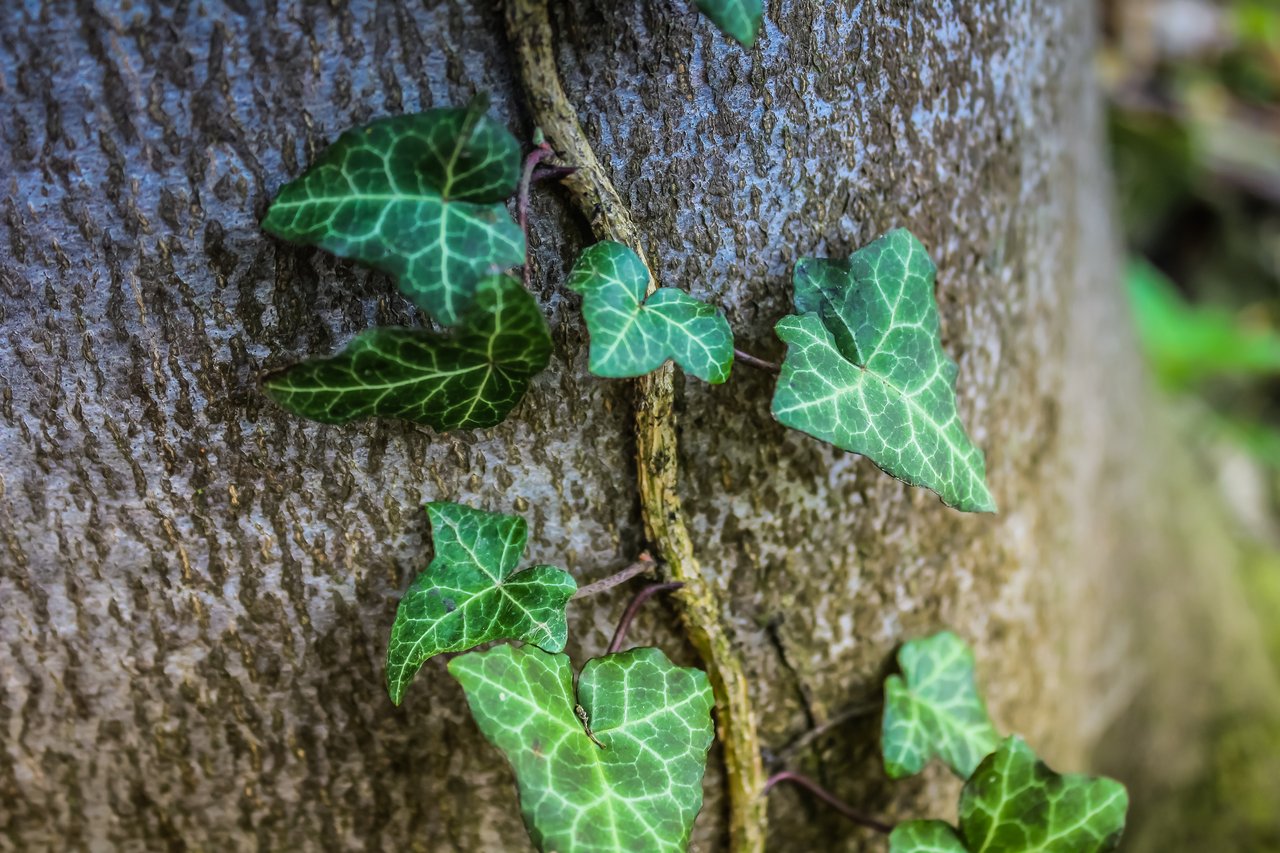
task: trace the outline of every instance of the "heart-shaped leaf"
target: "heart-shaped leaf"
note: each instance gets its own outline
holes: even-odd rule
[[[1123,832],[1129,798],[1123,785],[1111,779],[1074,774],[1058,774],[1042,763],[1021,738],[1011,737],[981,763],[961,793],[959,832],[938,821],[919,821],[898,825],[891,837],[891,853],[1100,853],[1116,849]]]
[[[536,300],[511,276],[496,276],[477,285],[475,300],[451,335],[421,329],[377,328],[360,333],[343,351],[333,357],[311,360],[268,374],[263,387],[276,402],[292,412],[317,421],[339,424],[366,417],[394,417],[425,424],[439,430],[485,428],[499,424],[525,394],[531,378],[548,366],[552,346],[549,332]]]
[[[689,373],[713,384],[722,383],[728,378],[733,360],[733,338],[727,321],[718,310],[675,288],[661,288],[645,299],[650,273],[638,254],[623,244],[607,241],[588,247],[576,262],[567,283],[583,296],[583,312],[591,339],[589,367],[593,374],[609,378],[635,377],[652,372],[670,358]]]
[[[578,587],[572,577],[558,568],[540,565],[515,573],[516,565],[526,546],[527,523],[520,517],[482,511],[447,501],[427,503],[435,554],[427,570],[419,574],[401,600],[391,634],[387,656],[388,689],[393,702],[399,706],[408,683],[426,660],[440,653],[462,651],[496,639],[524,640],[553,653],[563,650],[567,637],[565,606]]]
[[[560,853],[611,853],[628,850],[684,852],[702,800],[702,777],[714,732],[711,718],[712,692],[705,672],[674,666],[658,648],[639,648],[588,661],[580,675],[576,703],[569,657],[504,645],[452,659],[448,669],[464,687],[471,711],[484,735],[507,756],[515,771],[525,823],[538,849]]]
[[[515,192],[521,173],[521,146],[505,128],[484,114],[488,102],[479,98],[469,108],[438,109],[383,119],[342,134],[303,175],[281,189],[261,225],[274,236],[323,248],[339,256],[360,261],[395,276],[403,293],[442,324],[455,325],[471,304],[478,282],[525,261],[525,238],[502,202]]]
[[[763,16],[763,0],[697,0],[697,6],[725,33],[746,47],[752,47],[758,33]]]
[[[782,318],[775,331],[789,347],[773,399],[772,412],[780,423],[865,456],[895,478],[934,490],[947,505],[966,511],[994,512],[997,507],[986,486],[983,453],[972,444],[959,419],[954,397],[957,368],[941,349],[934,286],[935,268],[921,243],[906,230],[895,230],[854,254],[847,262],[805,258],[794,268],[796,314]]]
[[[882,733],[882,749],[886,771],[892,778],[902,778],[919,772],[931,757],[939,755],[961,779],[967,779],[982,760],[997,748],[999,738],[976,686],[973,654],[967,644],[953,633],[941,632],[930,637],[905,643],[897,655],[903,676],[893,675],[886,680]]]

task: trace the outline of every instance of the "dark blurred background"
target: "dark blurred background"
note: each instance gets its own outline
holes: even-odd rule
[[[1280,0],[1103,0],[1104,38],[1099,68],[1109,97],[1109,133],[1116,182],[1118,218],[1130,259],[1124,281],[1147,356],[1166,393],[1175,398],[1187,421],[1186,440],[1196,444],[1206,487],[1222,492],[1233,512],[1246,556],[1242,569],[1248,595],[1262,622],[1272,664],[1280,670]],[[1241,846],[1219,835],[1223,849],[1280,849],[1275,833],[1275,780],[1251,779],[1239,770],[1247,753],[1280,752],[1272,734],[1243,730],[1223,736],[1215,757],[1216,780],[1206,780],[1203,798],[1191,798],[1188,808],[1204,815],[1179,815],[1183,820],[1213,822],[1225,810],[1235,811],[1249,840]]]

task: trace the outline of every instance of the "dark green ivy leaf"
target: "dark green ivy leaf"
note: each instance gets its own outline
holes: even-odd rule
[[[1058,774],[1042,763],[1021,738],[1011,737],[981,763],[961,793],[959,831],[939,821],[915,821],[899,825],[890,836],[890,853],[1105,853],[1118,847],[1125,823],[1129,797],[1123,785],[1111,779],[1074,774]]]
[[[725,33],[746,47],[752,47],[757,36],[763,16],[763,0],[697,0],[697,6]]]
[[[901,778],[918,773],[933,755],[941,757],[960,778],[967,780],[982,759],[996,749],[999,737],[989,717],[976,685],[973,654],[967,644],[953,633],[941,632],[930,637],[905,643],[897,656],[903,674],[890,676],[885,682],[885,703],[882,727],[882,749],[886,771],[891,778]]]
[[[393,417],[425,424],[439,430],[491,427],[501,422],[523,396],[531,378],[548,366],[552,346],[549,332],[536,300],[511,276],[496,276],[477,284],[475,301],[449,335],[422,329],[378,328],[362,332],[343,351],[332,357],[307,361],[268,375],[263,384],[268,394],[284,408],[310,419],[337,424],[368,417]]]
[[[553,653],[563,650],[568,635],[564,607],[577,588],[574,579],[561,569],[542,565],[514,572],[527,541],[527,525],[523,518],[473,509],[456,503],[434,502],[427,504],[435,555],[427,570],[419,575],[400,602],[386,655],[388,687],[392,701],[399,706],[408,683],[426,660],[440,653],[462,651],[492,640],[511,639],[526,641]]]
[[[581,673],[575,702],[572,668],[567,655],[553,655],[528,647],[501,645],[487,651],[462,655],[449,662],[449,671],[463,685],[471,711],[485,737],[502,751],[515,770],[525,823],[536,846],[545,853],[614,853],[621,851],[684,853],[691,829],[702,802],[702,778],[714,731],[710,712],[714,701],[708,678],[700,670],[675,667],[658,648],[639,648],[588,661]],[[574,711],[580,705],[585,722]]]
[[[649,373],[671,359],[692,375],[716,385],[728,379],[733,360],[733,337],[727,321],[720,311],[676,288],[661,288],[646,298],[645,294],[651,275],[641,258],[624,244],[607,241],[588,247],[575,263],[567,285],[584,296],[583,312],[591,339],[589,361],[591,373],[608,378],[636,377]]]
[[[847,262],[809,258],[798,263],[794,274],[797,315],[784,316],[775,329],[788,348],[773,401],[773,414],[780,423],[867,457],[895,478],[934,490],[946,504],[965,511],[994,512],[997,507],[986,486],[983,453],[972,444],[959,419],[955,401],[956,366],[941,349],[934,286],[935,267],[920,242],[907,230],[895,230],[854,254]]]
[[[479,98],[468,108],[439,109],[383,119],[342,134],[303,175],[281,189],[261,225],[267,232],[287,240],[317,246],[340,256],[360,261],[395,276],[404,294],[445,326],[457,323],[470,305],[478,282],[525,261],[525,237],[502,203],[515,192],[521,173],[521,146],[504,127],[484,114],[488,101]]]

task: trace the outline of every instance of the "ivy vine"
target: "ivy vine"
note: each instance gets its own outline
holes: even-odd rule
[[[803,786],[861,825],[887,834],[891,851],[1104,851],[1117,845],[1128,797],[1116,781],[1053,773],[1016,737],[1000,740],[977,687],[973,653],[949,632],[906,643],[898,654],[901,671],[885,681],[882,746],[886,774],[895,779],[913,775],[937,757],[964,781],[957,825],[925,819],[891,826],[842,804],[807,777],[787,770],[767,778],[743,661],[732,641],[724,605],[700,568],[681,506],[673,397],[675,366],[713,385],[727,381],[735,361],[779,374],[771,410],[779,423],[868,458],[893,477],[932,490],[951,508],[994,513],[982,455],[959,420],[954,393],[958,368],[941,348],[933,264],[920,240],[904,229],[892,231],[845,259],[799,258],[793,276],[795,312],[776,323],[787,353],[780,367],[735,349],[731,328],[720,310],[654,278],[638,231],[581,128],[558,79],[545,0],[505,0],[506,21],[525,95],[539,128],[529,152],[487,112],[487,101],[383,119],[342,134],[303,175],[281,189],[262,223],[267,232],[384,270],[439,328],[378,328],[364,331],[337,354],[302,361],[264,376],[264,391],[290,412],[328,424],[377,417],[411,420],[441,431],[492,428],[515,410],[534,376],[548,367],[553,345],[540,307],[529,291],[526,236],[530,187],[541,179],[560,179],[599,240],[581,253],[565,285],[581,295],[593,375],[636,379],[637,480],[647,537],[654,553],[611,579],[579,590],[571,574],[550,565],[518,569],[528,533],[524,519],[446,502],[427,504],[436,556],[403,595],[391,630],[386,671],[389,698],[398,705],[424,661],[446,652],[480,730],[514,767],[524,821],[542,851],[685,850],[699,808],[708,751],[717,733],[724,747],[733,850],[762,851],[766,832],[765,794],[781,781]],[[576,677],[565,649],[570,601],[655,570],[663,582],[643,588],[623,616],[608,653],[587,662]],[[656,648],[624,649],[626,627],[645,598],[669,591],[706,670],[676,667]],[[697,5],[727,34],[749,48],[763,26],[761,0],[697,0]],[[525,284],[510,272],[523,265]]]

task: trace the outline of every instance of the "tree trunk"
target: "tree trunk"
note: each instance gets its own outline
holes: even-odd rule
[[[441,435],[395,422],[319,427],[274,409],[254,384],[260,369],[329,350],[372,323],[412,322],[412,313],[385,277],[265,237],[256,223],[275,192],[345,128],[379,116],[462,102],[482,90],[518,135],[530,134],[496,1],[301,3],[236,1],[29,3],[0,20],[0,168],[6,191],[0,235],[0,849],[527,849],[510,772],[472,726],[459,686],[432,660],[396,710],[384,694],[382,659],[398,596],[429,556],[423,501],[446,498],[529,518],[529,560],[563,564],[585,584],[632,560],[644,545],[635,484],[630,384],[589,377],[579,303],[562,282],[588,231],[555,190],[535,194],[534,281],[558,346],[552,366],[505,425],[485,432]],[[774,755],[815,724],[875,698],[895,644],[947,625],[974,642],[995,718],[1064,769],[1108,768],[1132,784],[1141,815],[1157,815],[1199,771],[1198,733],[1221,713],[1271,701],[1272,681],[1245,629],[1222,640],[1223,616],[1242,613],[1217,545],[1194,555],[1159,525],[1193,512],[1169,498],[1188,475],[1165,454],[1118,294],[1097,94],[1090,78],[1091,0],[940,3],[770,0],[763,40],[750,52],[728,42],[682,0],[553,3],[566,90],[642,232],[659,279],[723,305],[745,349],[778,358],[771,325],[789,309],[789,267],[803,254],[842,256],[892,226],[910,226],[938,261],[944,346],[960,363],[960,411],[986,455],[1000,516],[964,516],[880,473],[868,462],[783,429],[769,419],[770,376],[739,369],[726,387],[684,382],[680,404],[683,491],[703,569],[714,576],[751,676],[763,739]],[[854,803],[891,818],[952,814],[957,784],[937,768],[908,783],[883,780],[872,712],[790,758]],[[870,849],[881,842],[843,824],[797,792],[780,790],[770,804],[773,850]],[[626,589],[572,605],[570,652],[578,663],[605,648]],[[722,847],[725,802],[715,753],[694,841],[702,851]],[[694,664],[668,608],[651,606],[634,635]],[[1203,692],[1228,654],[1258,687],[1240,701]]]

